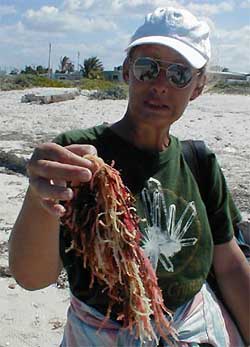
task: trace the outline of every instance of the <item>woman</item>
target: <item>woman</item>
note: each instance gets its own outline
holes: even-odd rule
[[[156,271],[166,305],[174,311],[173,324],[179,334],[175,346],[196,346],[202,344],[214,346],[244,346],[239,330],[246,342],[250,342],[248,309],[250,272],[248,264],[233,237],[234,226],[241,218],[233,203],[222,173],[213,154],[208,150],[208,158],[212,174],[206,209],[196,183],[183,157],[180,142],[170,134],[170,126],[180,118],[189,102],[201,94],[206,80],[205,69],[210,57],[209,29],[205,23],[199,21],[187,11],[173,8],[161,8],[148,15],[144,23],[132,37],[123,66],[124,80],[129,84],[129,98],[127,110],[122,119],[111,125],[102,125],[89,129],[67,132],[57,137],[54,143],[44,144],[35,150],[28,166],[30,185],[21,211],[13,229],[10,240],[10,267],[17,281],[26,289],[38,289],[55,282],[63,265],[67,269],[72,295],[62,346],[140,346],[140,341],[122,329],[116,320],[116,309],[112,310],[111,317],[103,330],[98,330],[108,308],[108,298],[102,291],[102,287],[95,283],[93,288],[89,288],[90,275],[87,269],[83,269],[81,261],[73,251],[67,252],[71,239],[60,226],[58,218],[66,211],[60,202],[72,199],[72,190],[66,187],[66,182],[74,180],[89,182],[94,171],[93,164],[82,156],[87,153],[96,153],[108,163],[115,160],[115,166],[121,173],[124,182],[134,194],[138,213],[147,219],[143,232],[142,246]],[[237,324],[239,331],[224,307],[215,296],[205,281],[212,264],[224,301]],[[145,346],[155,346],[155,341],[146,341]],[[166,346],[168,342],[161,340],[160,344]]]

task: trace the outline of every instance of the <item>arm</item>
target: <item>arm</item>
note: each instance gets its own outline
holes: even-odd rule
[[[233,317],[234,317],[241,333],[246,343],[250,344],[250,267],[244,255],[234,239],[221,245],[216,245],[214,251],[213,265],[216,277],[218,283],[224,300]]]
[[[32,191],[31,185],[28,190],[21,210],[11,233],[9,243],[9,266],[12,273],[18,283],[23,287],[30,290],[39,289],[47,286],[52,283],[55,283],[57,279],[62,267],[59,255],[59,223],[58,218],[47,211],[42,205],[40,200]]]
[[[9,243],[9,266],[12,273],[19,284],[25,288],[30,290],[43,288],[52,283],[55,283],[62,268],[59,251],[59,218],[64,212],[64,208],[58,201],[64,201],[72,199],[72,190],[66,187],[66,181],[75,181],[88,182],[91,178],[91,170],[92,166],[91,162],[81,157],[87,153],[95,154],[96,150],[92,146],[84,145],[72,145],[65,148],[53,143],[49,143],[40,146],[34,152],[29,163],[27,168],[30,180],[30,184],[21,210],[11,233]]]

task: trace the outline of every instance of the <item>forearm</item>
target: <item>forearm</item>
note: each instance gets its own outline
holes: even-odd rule
[[[235,320],[242,335],[246,343],[250,345],[250,267],[245,258],[238,267],[232,268],[230,272],[223,274],[217,274],[217,280],[225,302],[227,306]]]
[[[50,214],[42,207],[38,198],[28,189],[24,203],[12,231],[9,242],[9,264],[12,274],[20,285],[28,289],[38,289],[47,286],[56,281],[61,269],[61,264],[59,252],[59,223],[58,219]]]

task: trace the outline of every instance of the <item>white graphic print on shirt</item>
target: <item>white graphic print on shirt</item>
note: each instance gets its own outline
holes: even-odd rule
[[[157,179],[150,178],[147,183],[147,187],[142,190],[142,199],[147,219],[148,225],[145,230],[142,240],[142,246],[146,254],[150,260],[155,271],[159,260],[167,272],[174,272],[174,266],[171,259],[175,254],[181,251],[182,247],[194,246],[198,239],[194,237],[188,238],[184,237],[197,214],[194,202],[193,201],[189,202],[180,217],[178,221],[176,221],[176,206],[172,203],[167,210],[167,208],[161,184]],[[185,218],[185,223],[183,226],[184,220]]]

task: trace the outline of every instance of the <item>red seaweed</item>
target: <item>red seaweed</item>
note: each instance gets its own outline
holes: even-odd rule
[[[141,341],[154,339],[158,342],[159,335],[173,347],[172,339],[176,340],[176,332],[171,325],[172,315],[171,311],[167,309],[164,303],[161,290],[158,285],[155,272],[149,260],[140,246],[141,232],[139,228],[139,218],[136,213],[134,197],[123,183],[119,173],[114,167],[104,163],[102,159],[95,156],[85,156],[94,163],[96,168],[90,182],[71,187],[74,193],[74,198],[65,204],[66,212],[60,221],[68,228],[72,238],[72,247],[82,258],[84,268],[88,267],[91,272],[91,288],[95,280],[104,286],[110,299],[110,302],[106,317],[108,320],[112,307],[118,302],[122,307],[122,311],[118,313],[117,320],[121,321],[124,327],[136,332],[136,337],[141,339]]]

